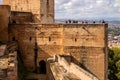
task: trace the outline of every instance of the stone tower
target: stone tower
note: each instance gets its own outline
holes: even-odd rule
[[[10,5],[11,6],[11,10],[13,11],[24,12],[32,12],[34,16],[35,21],[41,23],[54,23],[54,0],[3,0],[3,4],[6,5]]]

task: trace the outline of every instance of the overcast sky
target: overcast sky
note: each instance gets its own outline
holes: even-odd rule
[[[0,4],[2,1],[3,0],[0,0]]]
[[[58,19],[107,19],[120,20],[120,0],[55,0],[55,18]],[[1,0],[0,1],[1,3]]]
[[[57,0],[55,1],[56,7],[55,5],[56,18],[60,19],[61,17],[61,19],[64,18],[79,19],[109,19],[120,20],[120,0]]]

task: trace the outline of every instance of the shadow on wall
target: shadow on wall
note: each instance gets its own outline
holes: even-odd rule
[[[11,11],[10,22],[12,24],[18,24],[31,23],[35,23],[35,20],[32,13],[30,12],[21,12],[15,11]]]
[[[79,61],[75,58],[72,56],[71,57],[71,62],[72,62],[77,65],[79,66],[88,72],[95,76],[92,72],[85,67],[83,63],[79,63],[81,62]]]
[[[42,59],[39,63],[39,74],[46,74],[46,62],[43,60]]]

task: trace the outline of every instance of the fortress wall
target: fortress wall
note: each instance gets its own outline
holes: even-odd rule
[[[86,25],[66,25],[62,26],[64,27],[63,33],[65,34],[63,34],[64,38],[63,39],[64,53],[70,53],[72,56],[73,62],[77,64],[81,63],[85,68],[96,76],[101,80],[105,80],[103,79],[107,76],[104,75],[107,74],[103,71],[106,71],[106,63],[107,65],[106,59],[107,51],[106,53],[107,43],[104,43],[107,41],[106,37],[107,31],[106,33],[107,29],[107,25],[103,24],[90,24]]]
[[[10,23],[29,23],[34,22],[32,13],[30,12],[19,12],[13,11],[11,12]]]
[[[11,10],[14,11],[18,11],[27,12],[31,12],[35,14],[39,14],[40,12],[39,13],[40,9],[39,11],[40,7],[40,0],[3,0],[3,4],[6,5],[10,5],[11,6]]]
[[[3,0],[3,4],[6,5],[10,5],[11,7],[11,11],[25,12],[32,12],[34,15],[35,20],[38,21],[40,20],[40,0]]]
[[[9,25],[9,40],[11,41],[16,40],[18,43],[18,47],[20,51],[22,54],[22,58],[26,67],[29,69],[27,70],[34,70],[34,52],[35,38],[35,29],[34,25],[28,25],[30,24],[26,25],[22,25],[24,24],[18,25],[12,24],[14,25]]]
[[[39,49],[38,60],[37,58],[38,64],[39,66],[39,62],[42,60],[46,59],[47,61],[47,58],[53,57],[56,53],[57,54],[61,55],[63,50],[62,41],[62,33],[63,35],[62,31],[63,31],[62,25],[52,24],[47,25],[49,24],[47,24],[43,24],[45,25],[39,25],[37,29],[36,28],[37,41]]]
[[[92,24],[86,25],[88,24],[84,25],[80,25],[76,24],[68,25],[67,24],[62,26],[64,26],[64,36],[63,43],[64,41],[64,46],[83,46],[92,47],[90,46],[95,47],[103,47],[105,46],[104,42],[105,36],[104,32],[105,34],[104,30],[105,32],[104,28],[104,24]]]
[[[62,32],[63,28],[58,25],[45,25],[41,26],[43,25],[27,24],[11,24],[9,28],[9,34],[10,38],[9,36],[10,41],[14,39],[13,38],[18,41],[19,48],[22,54],[24,62],[26,66],[30,71],[32,67],[34,70],[34,58],[35,54],[34,50],[35,46],[35,41],[37,42],[38,48],[38,57],[37,62],[38,60],[38,65],[41,60],[47,60],[47,58],[51,57],[56,54],[62,54]],[[31,37],[31,41],[30,39]],[[36,27],[38,28],[35,28]]]
[[[8,40],[8,26],[10,14],[10,6],[2,5],[0,5],[0,41],[5,42],[9,41]]]
[[[44,23],[54,23],[54,0],[3,0],[3,4],[6,5],[10,5],[11,7],[11,11],[26,12],[32,12],[34,16],[34,20],[37,22]]]
[[[34,52],[35,36],[36,34],[36,39],[38,46],[38,60],[37,58],[38,64],[40,60],[44,59],[44,60],[50,57],[54,56],[54,54],[65,55],[63,54],[68,54],[68,53],[72,55],[72,62],[76,63],[77,64],[82,64],[86,70],[87,70],[96,76],[101,80],[105,80],[107,69],[107,42],[106,44],[107,38],[107,25],[105,24],[48,24],[36,25],[32,24],[20,25],[15,24],[17,25],[12,24],[14,25],[10,25],[10,36],[16,36],[16,39],[18,39],[20,50],[21,50],[24,62],[29,69],[31,69],[30,66],[32,67],[33,67],[34,63],[32,63],[34,59]],[[29,40],[30,36],[32,37],[32,41]],[[29,66],[27,66],[28,64]],[[38,28],[35,28],[36,27]]]

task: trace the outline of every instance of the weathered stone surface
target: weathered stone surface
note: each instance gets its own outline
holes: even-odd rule
[[[14,49],[14,52],[13,50],[12,53],[9,53],[12,51],[10,49],[13,49],[17,46],[12,46],[11,45],[13,44],[8,43],[10,44],[4,45],[3,44],[4,48],[2,46],[2,49],[4,49],[3,53],[5,54],[1,56],[0,59],[0,80],[8,80],[6,79],[13,80],[17,80],[18,78],[17,73],[18,75],[17,64],[17,53]],[[9,48],[10,46],[11,46],[11,48]]]
[[[87,71],[83,69],[79,66],[78,66],[75,64],[71,62],[70,63],[66,61],[67,60],[63,57],[57,56],[58,60],[58,62],[56,62],[50,63],[50,68],[53,73],[53,74],[55,78],[55,80],[60,80],[58,79],[63,80],[99,80],[97,77]]]
[[[10,21],[11,24],[22,23],[20,24],[25,23],[30,23],[35,22],[33,18],[33,14],[30,12],[22,12],[12,11],[11,14],[10,18],[11,16]]]
[[[6,49],[6,45],[1,45],[0,48],[0,57],[3,56],[4,56]]]
[[[37,72],[41,72],[39,71],[40,65],[41,67],[40,61],[44,61],[46,65],[43,67],[46,67],[47,74],[50,74],[48,75],[36,75],[34,76],[38,78],[44,76],[44,79],[50,80],[48,78],[52,74],[49,68],[50,68],[47,59],[52,57],[56,54],[60,55],[64,55],[68,54],[72,57],[68,60],[77,64],[77,65],[81,65],[85,68],[91,73],[101,80],[103,80],[107,79],[107,24],[52,24],[50,23],[54,23],[54,0],[3,0],[3,4],[12,6],[11,7],[11,15],[10,12],[10,7],[8,6],[0,6],[0,35],[0,40],[4,42],[5,41],[16,41],[20,52],[21,52],[22,59],[26,68],[31,71],[35,71],[35,70],[37,66]],[[15,68],[17,63],[15,62],[16,58],[14,55],[8,55],[10,64],[8,67],[10,72],[8,73],[9,77],[10,80],[12,80],[17,79],[12,77],[13,76],[17,77],[17,73],[12,74],[14,70],[16,72],[17,68]],[[11,53],[17,50],[16,45],[17,44],[12,44],[7,47],[9,52]],[[9,19],[11,24],[10,23],[8,27]],[[0,55],[4,55],[2,54],[4,53],[0,54]],[[67,78],[65,77],[65,79],[69,79]],[[30,23],[33,22],[35,23]]]
[[[44,60],[50,57],[52,57],[56,54],[63,55],[68,53],[72,55],[72,62],[76,63],[77,64],[81,64],[92,73],[98,77],[99,79],[104,80],[106,76],[105,75],[107,70],[106,65],[107,67],[107,49],[107,45],[106,40],[107,42],[106,35],[107,35],[106,31],[107,29],[106,24],[84,24],[86,25],[80,24],[67,24],[69,25],[63,24],[42,24],[44,25],[36,24],[28,24],[22,25],[24,24],[18,25],[13,25],[11,24],[9,29],[10,33],[10,40],[12,40],[12,37],[15,37],[18,42],[25,66],[30,70],[34,70],[34,57],[35,51],[34,53],[35,42],[37,42],[38,46],[38,54],[37,63],[38,65],[41,60]],[[31,41],[30,39],[31,36]],[[35,28],[36,27],[38,28]]]
[[[4,58],[6,59],[0,59],[0,69],[7,69],[8,67],[8,58]]]
[[[36,22],[45,23],[54,23],[54,0],[3,0],[3,4],[6,5],[10,5],[11,6],[11,10],[13,11],[24,12],[32,12],[33,13],[33,17]]]
[[[0,68],[0,79],[4,80],[6,80],[2,78],[6,78],[7,75],[5,74],[7,74],[5,70],[1,70]]]
[[[8,26],[10,14],[10,6],[8,6],[0,5],[0,41],[5,42],[9,41],[8,40]]]

